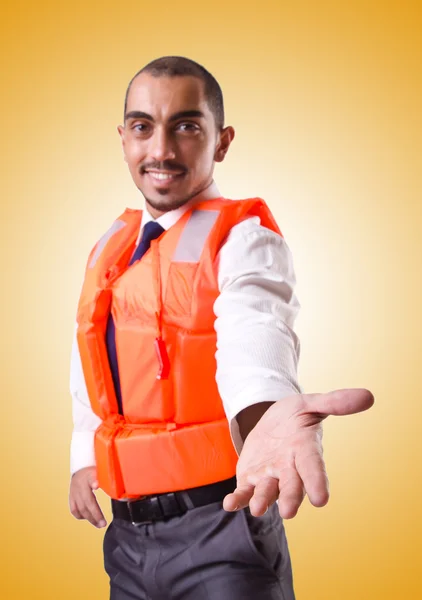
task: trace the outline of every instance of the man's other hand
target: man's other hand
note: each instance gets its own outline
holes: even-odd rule
[[[94,526],[100,528],[105,527],[107,524],[96,498],[94,492],[99,487],[96,478],[96,467],[86,467],[74,473],[71,479],[69,498],[69,505],[71,513],[76,519],[86,519]]]
[[[344,389],[322,394],[300,394],[288,397],[273,404],[269,407],[246,438],[237,466],[237,489],[225,497],[223,504],[224,510],[231,511],[243,508],[249,504],[251,512],[254,516],[261,516],[278,499],[280,516],[287,519],[295,516],[306,494],[313,505],[319,507],[324,506],[329,500],[328,480],[323,459],[322,440],[322,422],[328,415],[349,415],[369,409],[374,404],[374,397],[368,389]]]

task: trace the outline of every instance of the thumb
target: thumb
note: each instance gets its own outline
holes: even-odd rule
[[[332,391],[327,393],[317,394],[307,394],[303,395],[306,401],[306,405],[309,412],[318,413],[325,415],[335,415],[337,416],[355,414],[369,409],[374,403],[374,396],[370,391],[364,388],[354,388],[350,389],[341,389]]]
[[[89,484],[92,490],[95,490],[99,488],[99,484],[97,478],[96,470],[95,468],[90,472],[88,482],[89,480]]]

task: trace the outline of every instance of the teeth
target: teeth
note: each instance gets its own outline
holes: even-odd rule
[[[173,179],[175,176],[175,174],[161,173],[153,172],[149,171],[149,174],[153,177],[159,180],[166,180]]]

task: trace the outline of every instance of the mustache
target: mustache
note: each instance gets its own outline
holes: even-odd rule
[[[140,173],[143,174],[148,169],[152,169],[178,172],[182,171],[183,173],[187,171],[186,167],[178,163],[167,161],[155,161],[140,166]]]

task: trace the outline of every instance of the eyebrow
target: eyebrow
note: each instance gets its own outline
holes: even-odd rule
[[[174,114],[169,118],[169,121],[172,122],[177,120],[181,118],[189,118],[196,117],[203,118],[205,117],[204,113],[198,110],[190,110],[186,111],[181,111]],[[125,114],[125,121],[131,119],[145,119],[154,122],[154,118],[150,114],[140,111],[131,111]]]

